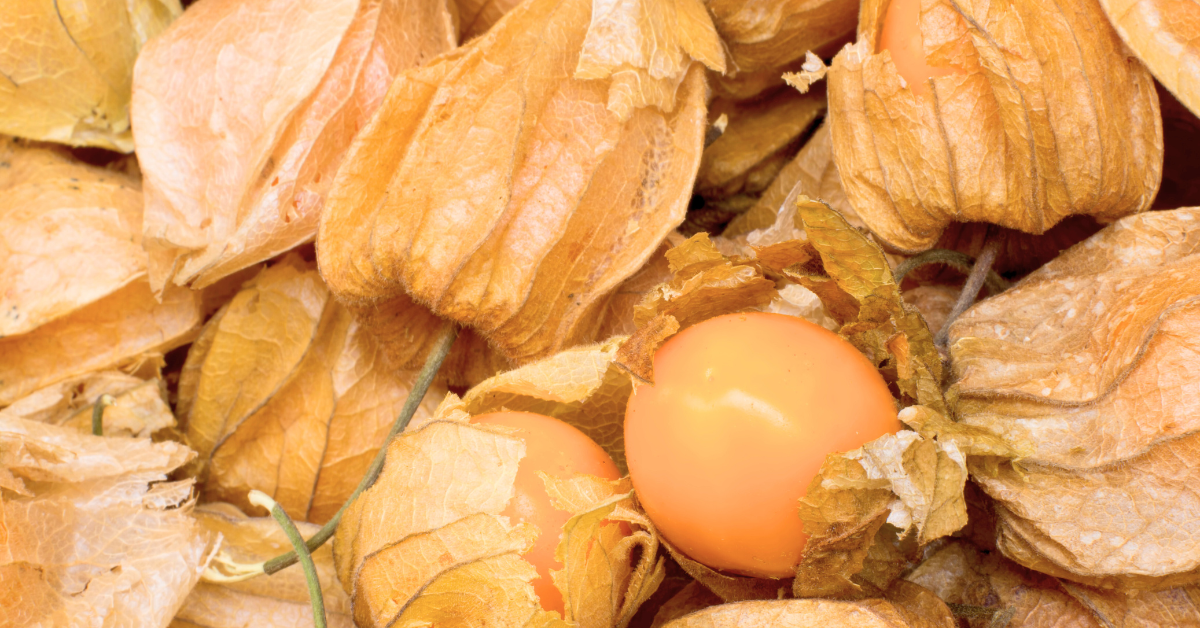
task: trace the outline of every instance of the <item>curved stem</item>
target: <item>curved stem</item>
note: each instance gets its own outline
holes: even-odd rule
[[[113,404],[115,400],[110,394],[102,394],[94,404],[92,416],[92,434],[98,436],[103,436],[103,416],[105,408]]]
[[[406,428],[450,350],[458,333],[458,328],[451,324],[440,338],[428,357],[418,376],[401,412],[394,423],[367,472],[354,491],[337,512],[314,536],[307,540],[306,545],[309,551],[317,549],[332,537],[340,520],[349,506],[361,493],[374,484],[383,467],[388,447],[393,438]],[[298,558],[296,552],[292,551],[266,561],[263,566],[264,573],[270,575],[296,563]]]
[[[946,320],[934,339],[936,345],[943,348],[947,345],[949,330],[952,323],[975,302],[979,292],[999,253],[1002,236],[996,236],[987,241],[970,272],[967,281]]]
[[[918,268],[931,264],[945,264],[965,274],[969,274],[975,263],[974,259],[967,255],[957,251],[945,249],[932,249],[906,259],[897,266],[894,272],[896,284],[900,285],[908,274]],[[994,295],[1008,289],[1009,283],[993,270],[988,273],[985,285]]]
[[[325,607],[320,583],[311,554],[294,523],[278,503],[264,493],[253,489],[249,494],[249,501],[253,504],[268,509],[284,531],[298,554],[300,562],[304,571],[314,618],[314,628],[327,628]]]

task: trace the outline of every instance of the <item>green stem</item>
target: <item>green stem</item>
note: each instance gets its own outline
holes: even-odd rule
[[[950,326],[975,302],[976,298],[998,255],[1001,244],[1002,234],[994,236],[987,240],[968,276],[967,281],[941,329],[936,333],[934,340],[936,346],[943,348],[947,346]]]
[[[98,436],[103,436],[103,416],[105,408],[114,403],[115,399],[110,394],[102,394],[94,404],[92,416],[92,434]]]
[[[309,551],[314,551],[332,537],[340,520],[349,506],[361,493],[374,484],[383,467],[389,443],[406,428],[450,350],[458,333],[458,327],[451,325],[438,341],[429,355],[410,392],[403,408],[393,425],[367,472],[354,491],[333,517],[312,537],[305,543]],[[296,563],[298,558],[296,552],[292,551],[275,557],[264,563],[263,570],[268,576]]]
[[[303,538],[297,529],[294,523],[278,503],[264,493],[253,489],[249,495],[249,500],[252,504],[263,507],[268,509],[284,531],[298,554],[300,562],[304,571],[313,613],[315,628],[327,628],[326,614],[321,586],[311,554]]]
[[[944,249],[933,249],[906,259],[897,266],[894,272],[896,284],[900,285],[908,274],[918,268],[931,264],[945,264],[965,274],[969,274],[975,263],[974,259],[963,253],[956,251]],[[992,294],[997,294],[1009,288],[1009,283],[994,271],[989,271],[985,285]]]

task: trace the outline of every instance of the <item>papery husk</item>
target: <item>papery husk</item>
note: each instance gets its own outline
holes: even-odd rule
[[[615,482],[583,477],[563,482],[544,476],[551,498],[574,513],[562,530],[539,530],[532,524],[514,522],[500,515],[511,498],[518,465],[525,452],[524,441],[508,432],[470,423],[469,405],[450,393],[431,420],[413,426],[389,445],[387,460],[378,481],[351,504],[337,531],[333,544],[338,575],[353,604],[353,613],[357,626],[405,626],[444,622],[497,625],[624,626],[664,577],[663,559],[657,557],[657,533],[632,500],[628,479]],[[561,534],[556,554],[565,566],[551,578],[563,593],[566,624],[559,613],[542,611],[530,582],[538,573],[522,556],[539,534]],[[563,373],[551,367],[542,382],[533,377],[522,386],[532,397],[556,403],[580,390],[578,383],[557,384]],[[617,525],[602,525],[602,521],[627,523],[632,534],[618,533]],[[496,382],[499,390],[514,386],[511,382]],[[493,379],[479,386],[485,391]]]
[[[415,375],[395,370],[350,313],[332,299],[312,263],[292,253],[254,278],[208,323],[190,351],[180,376],[178,408],[191,445],[197,449],[204,470],[201,487],[205,500],[230,502],[249,512],[260,511],[247,500],[252,488],[273,497],[294,519],[324,523],[342,506],[366,471],[407,398]],[[435,386],[415,417],[419,422],[431,414],[444,391]]]
[[[457,11],[460,41],[466,42],[485,33],[506,13],[518,5],[521,0],[455,0],[454,4]]]
[[[198,579],[209,558],[212,541],[191,516],[191,480],[165,482],[167,475],[194,455],[186,446],[173,442],[154,443],[147,439],[91,436],[68,428],[18,418],[0,418],[0,605],[5,626],[166,625]]]
[[[1200,510],[1200,476],[1190,463],[1200,438],[1200,416],[1192,384],[1200,286],[1200,230],[1195,229],[1200,210],[1189,208],[1127,217],[1066,252],[1001,295],[975,305],[952,325],[950,335],[955,381],[951,391],[961,423],[990,431],[1008,441],[1028,444],[1021,459],[979,458],[971,461],[972,476],[996,501],[999,549],[1016,562],[1045,573],[1104,588],[1133,589],[1162,588],[1200,580],[1200,550],[1189,539]]]
[[[1161,83],[1195,114],[1200,116],[1200,53],[1195,46],[1200,34],[1200,7],[1194,3],[1177,0],[1099,0],[1109,20],[1121,38]]]
[[[145,379],[119,371],[102,371],[66,380],[34,392],[0,411],[0,419],[17,418],[67,427],[82,433],[92,434],[92,417],[94,406],[103,394],[111,396],[111,404],[105,407],[102,416],[102,433],[106,436],[149,437],[158,431],[175,427],[176,420],[166,400],[166,384],[159,378]]]
[[[749,628],[769,625],[787,628],[822,628],[830,626],[848,626],[878,628],[955,628],[958,624],[946,605],[927,589],[905,581],[899,581],[887,592],[886,597],[855,601],[820,600],[787,600],[742,602],[712,606],[664,624],[664,628]]]
[[[1105,222],[1149,208],[1161,180],[1163,141],[1158,102],[1151,76],[1121,43],[1095,0],[1052,5],[1038,0],[1006,0],[1000,3],[923,0],[922,29],[931,64],[956,67],[962,71],[930,80],[930,97],[920,97],[905,87],[888,54],[874,51],[888,0],[869,0],[860,11],[858,41],[838,54],[829,70],[830,120],[838,169],[851,204],[873,232],[894,249],[911,254],[932,247],[949,222],[987,222],[1029,233],[1042,234],[1068,215],[1087,214]]]
[[[146,176],[145,234],[153,287],[160,292],[168,282],[202,288],[235,271],[269,258],[314,238],[321,206],[352,137],[380,104],[392,80],[398,73],[455,47],[457,36],[443,0],[413,3],[396,0],[339,0],[335,2],[208,0],[193,7],[165,33],[147,46],[136,68],[132,118],[137,132],[139,162]]]
[[[706,90],[702,66],[693,59],[721,68],[723,52],[702,5],[696,0],[667,3],[635,1],[601,7],[605,11],[592,16],[590,0],[535,0],[512,10],[481,38],[395,80],[378,113],[354,140],[322,214],[317,251],[322,273],[336,295],[356,308],[383,307],[390,301],[416,302],[440,316],[473,328],[517,366],[595,337],[606,298],[622,281],[637,271],[669,232],[683,220],[704,139]],[[380,333],[396,338],[401,335],[383,328]]]
[[[0,137],[0,163],[6,164],[0,177],[0,313],[0,338],[25,333],[98,300],[146,275],[146,255],[141,245],[142,197],[140,181],[134,177],[77,162],[62,152]]]
[[[963,540],[952,540],[937,551],[905,578],[931,590],[947,603],[972,607],[976,617],[969,620],[968,625],[977,628],[992,626],[997,615],[1010,626],[1032,628],[1114,628],[1138,626],[1200,626],[1200,590],[1195,585],[1154,592],[1118,592],[1093,588],[1067,580],[1062,580],[1024,568],[993,552],[984,552]],[[991,610],[994,614],[988,618],[980,610]]]
[[[313,616],[304,571],[291,567],[270,576],[261,576],[238,582],[219,582],[203,580],[190,592],[168,628],[299,628],[313,626]],[[222,557],[241,564],[259,563],[291,550],[292,546],[279,524],[271,517],[251,518],[230,504],[212,503],[197,507],[195,517],[200,526],[211,534],[220,534]],[[325,545],[311,553],[322,593],[328,626],[335,628],[353,628],[349,600],[337,581],[331,546]],[[318,531],[318,525],[302,522],[294,522],[302,537],[310,538]]]
[[[739,72],[775,71],[776,77],[781,69],[811,50],[821,53],[831,53],[842,43],[852,39],[858,14],[858,3],[853,0],[708,0],[707,7],[712,12],[715,25],[731,55],[734,66]]]
[[[23,0],[6,4],[0,19],[0,30],[6,43],[0,54],[0,133],[79,146],[94,146],[129,153],[134,150],[129,111],[134,64],[141,48],[183,11],[179,0],[86,0],[82,2],[64,3]]]
[[[797,94],[794,90],[784,89],[763,100],[748,104],[724,100],[713,101],[709,109],[709,119],[716,119],[721,115],[727,116],[727,126],[719,137],[705,148],[696,180],[697,193],[705,197],[721,198],[740,193],[756,194],[762,192],[775,178],[781,168],[798,148],[794,145],[825,110],[824,93]]]

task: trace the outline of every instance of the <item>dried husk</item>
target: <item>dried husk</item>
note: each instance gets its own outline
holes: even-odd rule
[[[708,607],[665,624],[663,628],[749,628],[763,626],[777,626],[785,628],[863,627],[878,628],[956,628],[956,620],[944,603],[928,590],[901,579],[887,591],[886,597],[854,601],[823,600],[819,599],[739,602]]]
[[[949,222],[986,222],[1039,235],[1069,215],[1086,214],[1105,222],[1149,208],[1161,180],[1163,141],[1158,102],[1151,75],[1131,55],[1108,24],[1096,0],[1057,5],[1037,0],[1005,0],[999,3],[923,0],[921,25],[931,64],[956,66],[960,72],[931,79],[929,97],[918,96],[905,86],[888,54],[874,50],[888,0],[869,0],[860,11],[858,41],[838,54],[829,70],[830,120],[838,169],[851,204],[874,233],[896,250],[911,253],[931,248]]]
[[[951,389],[962,424],[988,430],[1009,442],[1024,442],[1028,446],[1019,461],[984,457],[971,460],[972,477],[996,502],[999,548],[1015,562],[1048,574],[1106,588],[1131,589],[1161,588],[1200,580],[1200,549],[1189,540],[1200,510],[1200,480],[1192,463],[1200,434],[1194,382],[1200,267],[1200,210],[1189,208],[1127,217],[1066,252],[1005,293],[976,305],[955,322],[950,333],[955,382]]]
[[[247,493],[254,488],[274,498],[293,519],[324,523],[341,507],[366,471],[402,407],[412,385],[413,373],[396,371],[350,313],[332,299],[313,265],[292,253],[254,278],[208,323],[189,353],[180,378],[178,407],[190,443],[198,452],[203,466],[202,495],[206,500],[230,502],[252,513]],[[416,415],[419,421],[429,416],[443,392],[436,386]]]
[[[187,447],[174,442],[153,443],[148,439],[91,436],[72,429],[19,418],[0,417],[0,605],[5,626],[46,626],[109,625],[165,626],[200,576],[210,554],[211,539],[191,517],[191,480],[164,482],[168,474],[194,455]]]
[[[968,625],[974,628],[994,627],[997,616],[1009,626],[1028,628],[1113,628],[1139,626],[1200,626],[1200,590],[1195,585],[1154,592],[1116,592],[1097,589],[1026,569],[993,552],[985,552],[965,541],[952,540],[938,550],[905,578],[930,590],[947,603],[971,607]]]
[[[481,35],[486,32],[506,13],[519,4],[521,0],[455,0],[454,4],[456,9],[459,26],[460,41],[465,42]]]
[[[708,0],[707,7],[712,12],[715,25],[732,57],[733,65],[739,72],[760,72],[774,70],[777,78],[779,69],[802,57],[808,51],[833,53],[835,46],[852,39],[858,14],[858,2],[850,0]]]
[[[664,577],[663,559],[657,557],[658,535],[633,500],[628,479],[612,482],[584,476],[566,481],[544,476],[552,500],[574,514],[562,530],[539,530],[530,523],[516,523],[500,515],[511,497],[518,464],[526,449],[523,441],[510,433],[468,423],[472,415],[507,408],[548,412],[595,434],[597,425],[577,422],[590,420],[589,402],[602,417],[616,398],[623,410],[629,379],[607,366],[618,344],[614,341],[597,347],[576,349],[482,383],[463,401],[451,393],[430,420],[414,424],[390,445],[386,463],[378,482],[350,505],[333,543],[339,578],[351,598],[357,626],[428,625],[422,622],[489,623],[500,625],[567,625],[558,613],[542,611],[529,581],[538,573],[520,556],[540,534],[561,534],[557,554],[565,568],[550,575],[564,597],[565,620],[581,626],[625,626]],[[605,522],[626,521],[632,533],[628,536]],[[600,374],[611,371],[625,380],[618,385]],[[611,437],[600,443],[615,451]]]
[[[709,109],[710,120],[726,114],[728,122],[722,135],[705,148],[696,180],[696,192],[707,198],[721,198],[741,193],[760,194],[772,181],[797,148],[795,144],[825,109],[824,93],[799,94],[794,90],[784,89],[761,101],[745,104],[722,99],[713,102]]]
[[[378,319],[387,321],[392,302],[402,306],[395,319],[415,318],[404,309],[418,303],[438,316],[473,328],[507,359],[519,365],[595,338],[607,297],[622,281],[637,271],[671,230],[682,221],[699,161],[705,123],[705,83],[701,62],[720,69],[724,61],[716,35],[698,0],[663,3],[636,1],[599,6],[593,16],[590,0],[535,0],[512,10],[482,37],[396,80],[375,117],[354,140],[322,213],[317,250],[322,273],[336,295],[356,309],[374,308]],[[380,327],[381,336],[407,345],[388,348],[389,354],[411,355],[422,337]]]
[[[83,433],[91,434],[93,407],[102,395],[112,396],[111,404],[104,408],[102,419],[103,435],[111,436],[151,437],[157,431],[175,427],[176,420],[165,398],[166,390],[165,383],[159,378],[145,379],[119,371],[101,371],[66,380],[34,392],[0,411],[0,419],[17,418],[68,427]]]
[[[159,292],[167,283],[204,287],[233,272],[272,257],[314,237],[321,206],[351,138],[379,106],[394,75],[456,46],[451,16],[442,1],[409,3],[396,0],[339,0],[335,2],[207,0],[194,6],[170,29],[147,46],[136,68],[132,117],[137,134],[139,160],[146,177],[145,231],[152,283]]]
[[[166,27],[182,10],[179,0],[90,0],[68,3],[23,0],[8,3],[0,17],[0,35],[5,43],[0,53],[0,133],[79,146],[95,146],[128,153],[134,150],[129,111],[134,63],[142,46]]]
[[[1200,55],[1195,44],[1200,35],[1200,8],[1195,3],[1177,0],[1100,0],[1100,4],[1121,38],[1162,84],[1195,114],[1200,116]]]
[[[298,568],[290,568],[269,576],[262,576],[239,582],[216,582],[203,580],[193,588],[168,628],[307,628],[313,625],[312,612],[304,572]],[[211,534],[221,534],[220,552],[230,560],[244,564],[258,563],[291,550],[291,544],[274,518],[250,518],[230,504],[213,503],[196,507],[195,517],[199,525]],[[337,581],[331,547],[326,545],[311,553],[321,587],[328,625],[333,628],[353,628],[349,600]],[[318,525],[296,521],[296,528],[307,539],[316,533]]]

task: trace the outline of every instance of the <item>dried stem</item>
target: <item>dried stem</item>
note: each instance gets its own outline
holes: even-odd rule
[[[944,324],[935,337],[935,344],[942,348],[946,347],[948,340],[949,328],[954,321],[974,303],[999,253],[1002,237],[998,235],[987,240],[968,276],[967,281]]]
[[[361,493],[374,484],[383,467],[388,447],[393,438],[407,427],[446,357],[458,333],[458,327],[450,324],[431,352],[418,376],[401,412],[394,423],[367,472],[354,491],[333,517],[312,537],[306,543],[308,551],[314,551],[331,538],[347,508]],[[297,562],[297,552],[291,551],[266,561],[263,566],[264,574],[273,574]]]
[[[961,252],[945,249],[933,249],[906,259],[897,266],[894,273],[897,286],[902,283],[907,274],[921,267],[931,264],[945,264],[965,274],[969,274],[975,263],[974,259]],[[994,295],[1008,289],[1009,283],[993,270],[988,273],[985,285]]]
[[[102,394],[94,404],[92,416],[92,434],[98,436],[103,436],[103,416],[105,408],[113,404],[115,400],[110,394]]]
[[[249,494],[249,501],[253,504],[268,509],[284,531],[298,554],[300,562],[304,571],[314,618],[314,628],[327,628],[326,613],[320,583],[311,554],[303,538],[297,529],[294,523],[278,503],[261,491],[253,490]]]

